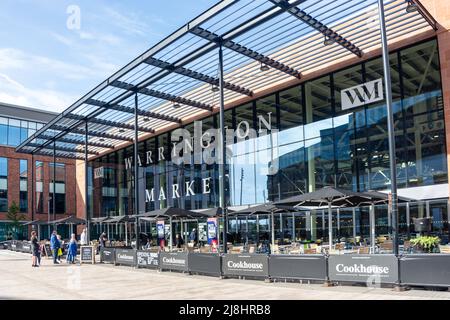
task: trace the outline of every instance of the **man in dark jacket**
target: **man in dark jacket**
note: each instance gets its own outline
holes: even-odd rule
[[[195,228],[193,229],[192,230],[189,236],[189,240],[194,243],[194,246],[198,245],[197,244],[197,232]]]
[[[50,245],[52,252],[53,258],[53,262],[54,264],[58,264],[60,263],[58,260],[58,250],[60,249],[61,245],[58,239],[57,238],[57,234],[56,230],[54,230],[51,237],[50,241]]]

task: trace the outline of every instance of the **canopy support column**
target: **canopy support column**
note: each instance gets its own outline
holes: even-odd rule
[[[56,140],[54,140],[53,145],[53,181],[52,179],[53,185],[52,191],[53,193],[52,197],[53,213],[53,220],[56,220],[56,187],[55,189],[56,183],[55,184],[56,178]]]
[[[373,202],[370,206],[369,218],[370,230],[370,234],[371,252],[374,253],[375,253],[375,244],[376,246],[375,239],[375,210]]]
[[[224,112],[224,79],[223,56],[223,52],[222,43],[219,46],[219,78],[220,100],[220,128],[221,132],[220,147],[220,158],[221,162],[219,164],[219,198],[220,203],[219,205],[222,210],[223,218],[223,253],[227,253],[227,236],[228,220],[225,195],[225,177],[226,155],[226,144]]]
[[[328,226],[329,244],[329,248],[330,252],[331,252],[333,241],[332,236],[332,213],[331,202],[328,202]]]
[[[90,226],[89,222],[88,205],[89,202],[88,197],[88,121],[86,121],[85,124],[85,155],[84,153],[85,159],[85,191],[85,212],[86,228],[87,244],[90,244]]]
[[[395,132],[393,114],[392,89],[389,55],[386,27],[384,8],[384,0],[378,0],[380,27],[384,76],[387,111],[388,125],[389,153],[391,188],[392,203],[391,204],[392,229],[393,241],[393,252],[397,257],[399,252],[398,233],[398,214],[397,201],[398,203],[397,194],[396,164],[395,141]]]
[[[139,220],[138,216],[139,212],[139,195],[138,184],[139,180],[138,151],[138,116],[139,112],[138,105],[138,95],[136,92],[135,97],[135,102],[134,125],[134,193],[135,197],[134,201],[135,213],[136,218],[135,223],[136,248],[138,250],[140,246],[139,243],[139,235],[138,224]]]

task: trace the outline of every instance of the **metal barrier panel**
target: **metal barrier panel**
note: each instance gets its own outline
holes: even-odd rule
[[[109,248],[105,247],[107,248],[101,248],[100,251],[100,262],[107,263],[115,263],[115,249],[113,248]]]
[[[134,266],[136,265],[136,250],[130,249],[120,249],[116,248],[115,251],[115,264]]]
[[[330,280],[335,281],[361,282],[366,283],[387,283],[391,284],[397,282],[398,278],[398,258],[394,255],[387,254],[367,255],[346,254],[342,255],[332,255],[328,257],[329,273]]]
[[[137,265],[138,267],[151,268],[158,268],[159,266],[159,254],[158,252],[154,252],[142,250],[140,250],[136,252]]]
[[[268,255],[264,254],[226,254],[222,256],[222,271],[224,275],[244,276],[261,277],[267,278],[269,275],[269,262]]]
[[[221,276],[221,258],[219,254],[215,253],[188,253],[188,261],[189,271],[202,274],[214,275]]]
[[[327,272],[327,258],[324,256],[319,254],[315,255],[311,254],[312,255],[269,255],[269,274],[271,278],[303,279],[308,280],[326,280]]]
[[[400,261],[401,281],[403,284],[416,285],[430,285],[435,286],[450,287],[450,254],[415,254],[411,255],[401,256]]]
[[[189,272],[188,259],[188,252],[161,252],[160,254],[159,265],[161,270],[173,270]]]

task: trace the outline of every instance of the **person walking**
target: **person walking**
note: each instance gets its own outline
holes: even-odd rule
[[[179,233],[177,233],[175,239],[174,238],[174,243],[177,249],[178,248],[182,248],[182,247],[184,243],[184,241]]]
[[[84,228],[80,236],[80,245],[83,246],[88,245],[87,240],[87,230],[88,229]]]
[[[31,239],[32,259],[32,267],[39,267],[40,261],[38,264],[40,253],[40,245],[35,231],[32,231],[31,235]]]
[[[71,239],[68,246],[67,255],[67,263],[74,264],[77,253],[77,245],[76,236],[77,235],[73,234],[71,235]]]
[[[197,244],[197,233],[195,228],[193,228],[189,236],[189,240],[194,243],[194,246],[198,245]]]
[[[107,237],[105,232],[104,232],[100,235],[99,240],[99,253],[101,249],[102,248],[106,247],[106,245]]]
[[[59,241],[58,258],[57,258],[59,262],[60,264],[61,262],[61,257],[63,256],[64,250],[64,241],[62,239],[61,235],[57,234],[57,240]]]
[[[54,230],[51,237],[50,242],[50,247],[52,251],[53,258],[53,262],[54,264],[58,264],[60,263],[58,260],[58,252],[60,248],[60,243],[57,237],[57,233],[56,230]]]

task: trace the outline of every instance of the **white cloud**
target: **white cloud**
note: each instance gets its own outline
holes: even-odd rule
[[[107,72],[112,72],[113,66],[104,63],[95,65],[91,65],[88,67],[76,64],[67,63],[59,60],[37,55],[27,54],[21,50],[9,48],[0,49],[0,71],[11,70],[26,70],[27,73],[37,73],[41,75],[48,74],[64,79],[71,80],[96,79],[101,74]]]
[[[0,73],[0,101],[7,103],[33,107],[45,110],[62,112],[62,111],[75,101],[75,97],[68,96],[52,90],[47,90],[40,88],[31,89],[12,79],[7,75]]]

